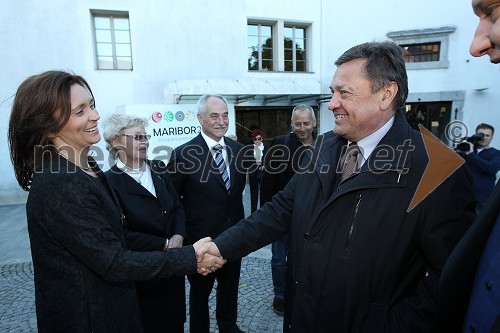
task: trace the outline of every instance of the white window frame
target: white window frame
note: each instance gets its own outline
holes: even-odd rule
[[[448,55],[449,43],[449,36],[457,29],[454,27],[444,27],[440,28],[417,30],[399,31],[387,33],[387,36],[399,45],[433,43],[440,42],[440,48],[439,61],[417,62],[407,62],[406,65],[407,70],[434,69],[445,68],[449,67]]]
[[[269,70],[262,68],[262,53],[263,55],[261,36],[261,26],[271,27],[271,35],[273,40],[273,44],[272,46],[273,50],[272,55],[272,60],[273,66],[272,71],[274,71],[277,66],[276,61],[277,61],[276,56],[276,37],[275,33],[277,30],[275,26],[275,22],[258,20],[247,20],[247,27],[250,25],[255,25],[259,26],[258,41],[258,70],[252,70],[246,69],[250,72],[269,72]],[[248,39],[248,34],[247,37]]]
[[[256,25],[260,24],[272,27],[273,45],[273,72],[294,73],[310,73],[310,64],[312,44],[311,31],[312,24],[309,22],[299,22],[280,20],[271,21],[271,20],[254,19],[248,18],[247,21],[247,25]],[[306,48],[305,63],[305,71],[285,71],[285,58],[284,35],[285,24],[288,27],[296,27],[305,29]],[[248,72],[270,72],[266,70],[248,70]],[[294,61],[294,70],[296,65]]]
[[[285,72],[300,73],[308,73],[308,59],[309,43],[308,34],[309,26],[301,24],[291,23],[284,22],[284,29],[289,28],[293,29],[292,48],[292,71],[287,71]],[[304,67],[304,71],[296,71],[297,66],[296,51],[296,42],[295,33],[296,29],[304,29],[304,39],[305,43],[304,54],[305,60]],[[284,35],[283,37],[283,51],[284,49]],[[285,61],[285,57],[283,52],[283,61]],[[283,63],[283,71],[285,71],[285,67]]]
[[[120,11],[98,10],[92,9],[90,11],[92,20],[93,38],[95,66],[96,70],[133,70],[133,63],[132,50],[131,39],[130,24],[129,13],[126,11]],[[97,41],[95,19],[98,17],[103,17],[111,19],[111,40],[112,58],[113,68],[101,68],[99,65],[99,56],[98,43]],[[116,48],[118,43],[115,40],[115,32],[113,22],[114,18],[125,18],[128,20],[129,30],[128,28],[129,40],[130,41],[128,44],[130,49],[130,67],[120,67],[118,59],[120,56],[117,52]],[[126,43],[119,43],[125,46]]]

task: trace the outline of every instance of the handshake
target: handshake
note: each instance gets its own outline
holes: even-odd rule
[[[222,267],[227,261],[221,257],[219,250],[215,244],[210,237],[206,237],[193,244],[197,259],[197,272],[205,276],[216,271],[218,269]]]

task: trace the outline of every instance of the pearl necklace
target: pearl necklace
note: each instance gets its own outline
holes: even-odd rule
[[[65,159],[69,161],[77,166],[81,169],[86,172],[88,172],[91,168],[90,166],[86,167],[82,166],[82,165],[75,162],[71,160],[67,157],[62,154],[59,150],[56,150],[56,153]]]

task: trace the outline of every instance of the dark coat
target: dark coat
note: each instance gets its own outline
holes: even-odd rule
[[[296,332],[426,332],[435,320],[438,280],[446,259],[474,217],[474,200],[470,175],[463,166],[457,170],[412,210],[407,212],[428,161],[422,137],[409,126],[402,112],[397,112],[394,124],[376,148],[393,150],[393,160],[376,163],[374,158],[369,158],[359,173],[335,188],[337,175],[335,171],[345,140],[337,136],[320,136],[316,141],[313,153],[303,161],[302,170],[295,175],[284,190],[273,197],[272,201],[246,219],[219,236],[215,241],[223,257],[230,259],[247,254],[289,233],[291,238],[288,259],[284,331]],[[403,155],[404,140],[410,140],[413,150],[406,149],[407,157]],[[376,149],[371,156],[376,156]]]
[[[214,163],[212,155],[203,137],[200,134],[186,143],[176,148],[172,153],[168,166],[174,186],[184,206],[186,214],[187,242],[191,244],[204,237],[215,237],[244,217],[244,209],[242,201],[242,194],[246,181],[246,170],[243,165],[243,145],[226,137],[224,139],[228,149],[231,189],[229,194],[226,189],[221,175]],[[253,152],[248,145],[249,152],[245,156],[249,157]]]
[[[187,247],[165,252],[161,251],[145,253],[126,250],[122,224],[126,222],[111,195],[104,176],[93,162],[94,170],[99,173],[99,178],[91,177],[59,155],[55,155],[51,160],[45,162],[42,171],[33,175],[33,180],[27,203],[27,219],[34,269],[35,297],[38,328],[39,332],[141,332],[142,328],[135,290],[133,281],[195,273],[197,265],[193,247]]]
[[[119,200],[127,221],[127,226],[125,230],[125,238],[128,249],[136,251],[163,251],[165,244],[165,238],[170,238],[176,234],[185,237],[186,233],[184,209],[169,178],[165,164],[160,161],[147,161],[151,169],[151,174],[156,193],[156,197],[135,180],[122,171],[115,165],[105,173],[110,186],[114,191]],[[170,324],[177,323],[177,327],[183,325],[186,315],[185,292],[185,276],[175,276],[151,281],[140,281],[136,283],[137,290],[145,327],[151,328],[150,331],[162,331]],[[154,315],[160,311],[162,315]]]
[[[115,191],[127,219],[126,239],[128,248],[137,251],[154,251],[163,250],[166,237],[170,238],[174,233],[186,237],[185,214],[184,209],[179,199],[164,165],[162,161],[147,161],[151,168],[153,182],[157,196],[156,198],[147,190],[115,165],[105,173],[110,185]]]
[[[438,312],[438,321],[434,331],[435,333],[448,332],[461,332],[468,306],[473,286],[475,276],[485,245],[489,238],[492,229],[499,216],[500,202],[500,186],[496,186],[488,202],[472,225],[460,241],[450,256],[442,272],[440,284],[440,292]],[[500,313],[491,331],[492,332],[500,332]]]
[[[472,154],[459,154],[465,159],[467,167],[468,167],[473,177],[473,186],[477,201],[483,203],[487,201],[495,186],[496,174],[500,169],[500,151],[494,148],[490,148],[488,149],[484,149],[478,153],[476,148]]]
[[[261,197],[260,202],[261,206],[270,201],[275,194],[284,189],[295,173],[295,171],[299,166],[299,159],[302,150],[298,149],[304,147],[297,137],[295,132],[290,133],[273,138],[267,157],[264,161],[264,170],[261,181]]]

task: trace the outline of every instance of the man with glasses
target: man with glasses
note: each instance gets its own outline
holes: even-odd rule
[[[269,149],[265,162],[264,171],[261,181],[261,207],[267,202],[269,202],[275,194],[284,189],[299,167],[299,158],[303,149],[311,145],[314,141],[314,135],[313,131],[316,126],[316,118],[313,109],[308,105],[302,104],[297,106],[292,110],[291,122],[292,132],[274,138]],[[285,235],[284,237],[272,243],[272,251],[271,266],[274,292],[273,307],[274,312],[282,317],[284,313],[285,281],[287,257],[289,245],[289,235]]]

